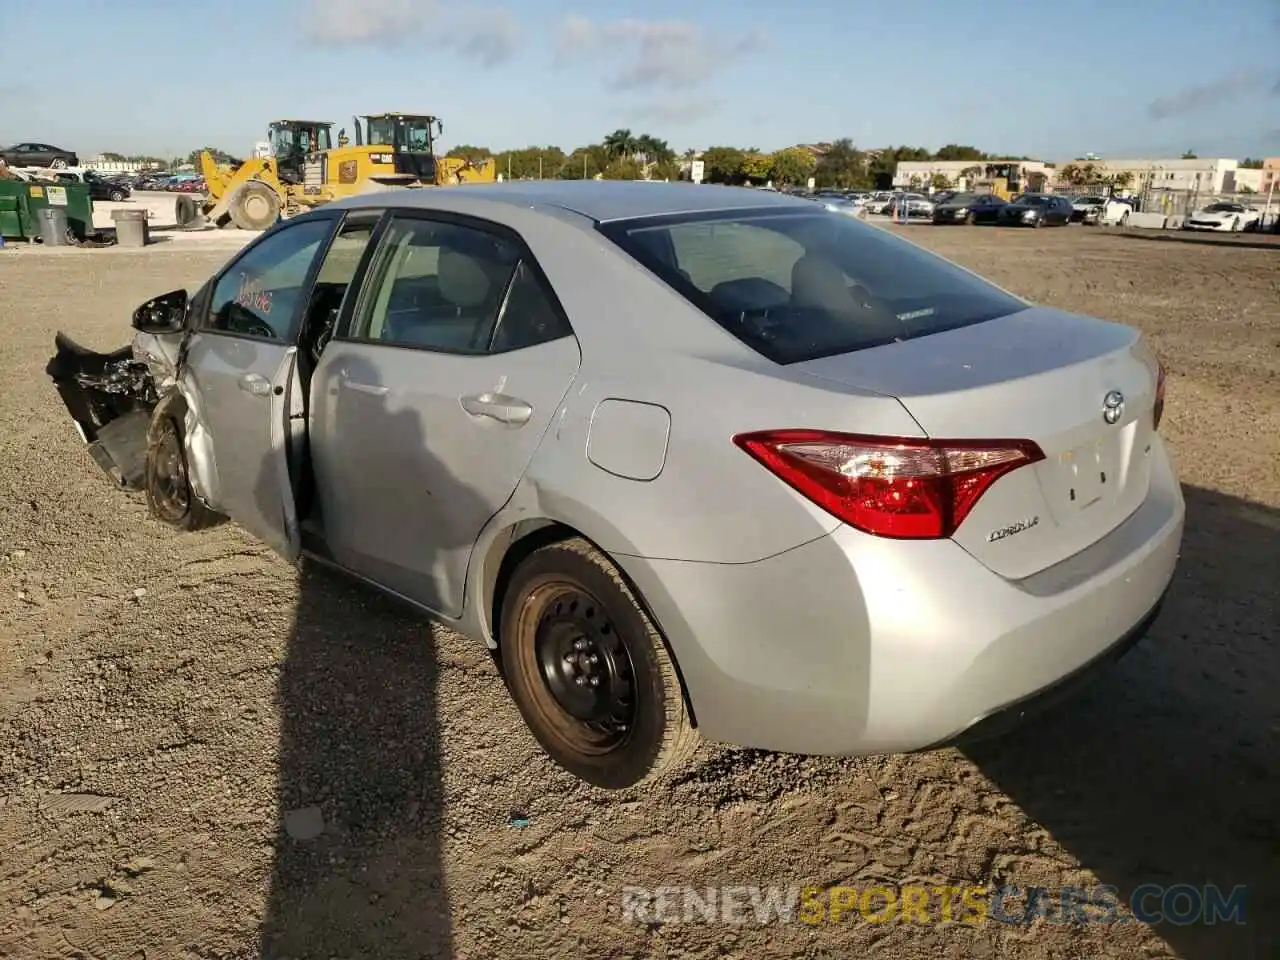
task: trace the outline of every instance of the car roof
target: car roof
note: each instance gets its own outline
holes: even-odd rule
[[[362,195],[360,203],[344,202],[351,206],[385,205],[406,208],[435,208],[441,191],[448,195],[450,209],[458,209],[457,202],[472,198],[487,203],[502,203],[527,209],[533,207],[558,207],[600,223],[613,221],[676,214],[786,207],[810,210],[810,203],[779,192],[683,183],[620,181],[573,181],[543,180],[399,191]]]

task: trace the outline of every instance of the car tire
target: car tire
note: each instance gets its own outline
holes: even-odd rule
[[[67,161],[62,158],[53,159],[48,167],[51,169],[59,170],[67,168]]]
[[[621,789],[657,780],[684,764],[696,749],[698,738],[687,710],[678,674],[661,635],[618,570],[587,541],[575,538],[538,548],[515,569],[504,595],[500,617],[499,655],[508,689],[535,738],[558,765],[586,782],[603,789]]]
[[[151,516],[162,523],[183,531],[194,531],[218,525],[227,519],[207,507],[195,493],[190,484],[185,444],[185,429],[180,411],[162,410],[148,429],[148,443],[144,472],[144,492]]]
[[[113,202],[120,202],[125,200],[126,198],[125,194],[121,191],[117,190],[112,190],[109,195],[109,200]]]
[[[1123,212],[1118,222],[1121,227],[1127,226],[1130,216],[1130,211],[1125,210],[1127,211]]]
[[[228,212],[233,223],[240,229],[260,231],[268,228],[276,222],[280,213],[280,199],[271,187],[260,181],[249,181],[237,189],[228,206]]]
[[[967,226],[974,226],[977,222],[976,215],[971,211],[966,213],[963,223]]]
[[[1232,220],[1231,227],[1231,232],[1240,232],[1241,228],[1241,219],[1237,216]]]

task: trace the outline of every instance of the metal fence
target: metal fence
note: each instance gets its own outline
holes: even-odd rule
[[[1269,199],[1266,193],[1216,193],[1211,191],[1161,188],[1140,184],[1124,192],[1133,198],[1135,209],[1140,212],[1159,213],[1169,217],[1183,217],[1214,202],[1234,202],[1253,209],[1263,215],[1263,221],[1268,227],[1280,218],[1280,192],[1274,193]],[[1053,193],[1075,200],[1083,197],[1108,195],[1106,187],[1056,187]]]

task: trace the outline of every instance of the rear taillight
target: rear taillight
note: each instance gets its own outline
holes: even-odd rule
[[[737,435],[734,442],[794,489],[847,524],[873,535],[906,539],[930,539],[951,537],[975,504],[997,479],[1013,470],[1045,458],[1037,444],[1023,440],[922,440],[863,436],[822,431],[790,429]]]
[[[1153,415],[1153,430],[1158,430],[1164,411],[1166,374],[1163,366],[1157,359],[1157,379]]]

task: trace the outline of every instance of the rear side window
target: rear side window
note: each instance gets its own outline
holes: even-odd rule
[[[602,223],[600,231],[745,344],[777,363],[789,364],[959,328],[1026,309],[1026,304],[962,269],[890,233],[841,214],[818,210],[741,211]]]

